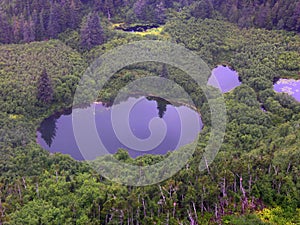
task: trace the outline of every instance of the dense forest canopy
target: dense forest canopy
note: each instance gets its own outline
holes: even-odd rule
[[[189,11],[194,18],[223,18],[229,21],[237,24],[241,27],[257,27],[269,29],[282,29],[299,32],[300,30],[300,2],[297,0],[281,1],[261,0],[246,1],[246,0],[237,1],[229,0],[208,0],[188,1],[178,0],[173,1],[165,0],[87,0],[58,0],[54,1],[32,0],[23,1],[19,0],[15,1],[2,0],[0,7],[0,43],[25,43],[33,41],[39,41],[52,38],[57,38],[60,33],[70,29],[78,30],[83,24],[87,13],[92,11],[101,12],[102,16],[110,20],[120,20],[130,22],[139,22],[137,21],[160,23],[165,23],[167,18],[171,18],[173,13],[185,10]]]
[[[300,224],[300,148],[300,104],[288,94],[273,91],[273,84],[280,78],[299,79],[300,65],[300,2],[296,0],[285,1],[257,0],[246,1],[220,0],[175,0],[55,0],[51,1],[37,0],[16,1],[0,0],[0,205],[0,224],[198,224]],[[126,67],[113,76],[99,94],[99,101],[112,102],[118,91],[127,84],[142,77],[153,76],[165,77],[176,82],[190,95],[201,114],[204,125],[195,153],[186,166],[173,177],[158,184],[142,187],[131,187],[112,182],[98,174],[85,162],[77,162],[68,155],[48,153],[36,143],[36,131],[42,121],[49,116],[70,108],[78,82],[89,64],[98,56],[118,46],[140,40],[166,40],[182,45],[199,55],[212,68],[218,65],[227,65],[238,72],[242,85],[224,95],[227,111],[227,126],[224,142],[215,160],[205,171],[199,172],[198,167],[210,134],[210,109],[202,90],[182,71],[169,65],[153,63],[140,63]],[[120,149],[114,157],[125,163],[142,166],[156,164],[168,156],[162,155],[148,155],[132,159],[125,150]],[[129,26],[156,24],[157,28],[141,32],[125,32],[114,28],[123,24]]]

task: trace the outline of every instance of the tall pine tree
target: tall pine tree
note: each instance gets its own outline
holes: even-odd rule
[[[25,21],[24,23],[23,30],[23,40],[26,44],[27,43],[31,42],[35,40],[35,30],[34,23],[30,17],[30,20],[29,21]]]
[[[81,45],[82,49],[87,50],[89,50],[95,46],[102,44],[104,41],[104,35],[102,27],[100,23],[100,19],[97,13],[89,13],[86,21],[83,25],[81,29]]]
[[[51,83],[51,81],[47,73],[46,69],[44,69],[38,81],[38,93],[37,97],[40,102],[48,104],[53,100],[53,89]]]
[[[8,23],[8,19],[7,14],[0,10],[0,43],[2,43],[6,44],[11,42],[11,38],[12,34],[10,24]]]
[[[60,25],[59,23],[60,19],[60,15],[58,7],[55,3],[53,3],[50,10],[49,20],[47,28],[49,37],[52,38],[56,38],[58,34],[59,34],[61,30],[60,29]]]

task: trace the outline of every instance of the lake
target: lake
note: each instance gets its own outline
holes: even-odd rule
[[[144,97],[139,100],[137,104],[135,104],[130,113],[129,122],[132,133],[138,138],[143,139],[148,138],[151,134],[148,126],[150,121],[154,118],[163,120],[167,128],[166,134],[162,142],[155,148],[149,151],[137,151],[133,149],[130,149],[121,143],[115,134],[111,121],[111,107],[108,107],[100,103],[95,103],[89,107],[84,109],[75,109],[78,110],[90,110],[93,106],[95,110],[95,121],[98,134],[107,150],[111,153],[116,153],[119,148],[127,149],[131,157],[135,157],[146,154],[165,154],[169,151],[174,150],[181,146],[193,142],[197,137],[202,128],[202,122],[198,113],[185,106],[176,107],[169,104],[162,104],[160,100],[150,100]],[[55,115],[43,121],[37,133],[37,142],[45,149],[53,153],[56,152],[60,152],[71,155],[75,160],[84,160],[77,146],[73,131],[72,122],[72,116],[69,112],[59,116]],[[185,122],[188,126],[195,127],[195,118],[198,118],[197,132],[193,129],[186,133],[181,138],[181,145],[178,147],[178,141],[181,134],[181,122],[179,117],[179,113],[185,116]],[[121,102],[120,105],[125,104],[129,104],[130,101],[137,100],[133,98],[129,98],[126,102]],[[89,152],[90,157],[89,160],[95,159],[98,155]],[[118,130],[122,133],[122,127]],[[155,133],[155,128],[151,131]],[[123,132],[127,132],[125,128]]]
[[[98,135],[109,153],[116,153],[121,148],[128,150],[129,155],[134,158],[146,154],[165,154],[169,151],[175,150],[182,146],[193,142],[197,137],[203,126],[200,115],[193,110],[185,106],[176,107],[161,99],[157,98],[142,97],[134,106],[130,112],[129,122],[131,131],[133,135],[140,139],[147,139],[151,134],[149,127],[150,120],[158,119],[163,121],[167,129],[164,139],[158,146],[148,151],[139,151],[129,148],[119,141],[116,135],[111,122],[111,107],[101,103],[95,103],[88,107],[75,109],[75,112],[79,110],[82,112],[87,111],[94,110],[95,121]],[[37,143],[52,153],[59,152],[70,155],[77,160],[92,160],[100,155],[96,152],[89,152],[89,158],[83,158],[75,140],[72,123],[72,110],[68,110],[63,113],[54,115],[44,120],[38,129],[37,134]],[[240,85],[237,73],[225,66],[219,66],[212,71],[212,77],[209,79],[208,84],[220,89],[224,93],[229,91]],[[181,119],[183,119],[186,125],[193,128],[181,136]],[[137,101],[133,98],[129,98],[124,102],[118,103],[122,106],[130,103],[130,101]],[[129,132],[121,128],[120,128],[118,132]],[[185,118],[180,119],[179,115]],[[155,128],[151,131],[155,133]],[[161,131],[157,129],[157,134]],[[198,121],[195,125],[195,119]]]

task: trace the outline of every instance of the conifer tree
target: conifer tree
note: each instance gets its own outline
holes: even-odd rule
[[[147,4],[146,0],[137,0],[133,6],[133,10],[137,18],[141,19],[145,19],[143,14],[144,14],[145,9],[147,5]]]
[[[165,19],[166,19],[166,15],[165,14],[166,8],[164,7],[164,3],[161,1],[156,5],[155,10],[155,19],[157,23],[164,23]]]
[[[22,39],[23,41],[23,28],[25,20],[24,21],[24,16],[22,15],[21,14],[20,18],[16,17],[13,18],[12,30],[13,34],[13,40],[15,43],[19,43]]]
[[[168,78],[169,75],[167,66],[168,65],[164,64],[162,66],[161,74],[160,72],[160,77],[167,78]]]
[[[37,97],[40,102],[48,104],[49,103],[53,100],[53,89],[51,83],[51,81],[47,73],[46,69],[44,69],[41,76],[40,77],[38,83],[38,93]]]
[[[54,4],[51,6],[49,20],[47,30],[48,30],[48,34],[50,38],[56,38],[57,36],[60,32],[60,26],[59,22],[60,18],[60,14],[58,8],[59,7]]]
[[[7,15],[4,12],[0,11],[0,43],[5,43],[5,44],[10,42],[11,40],[10,41],[11,35],[11,28],[9,24],[7,19]]]
[[[27,43],[31,42],[35,40],[35,31],[34,24],[31,18],[29,21],[25,21],[24,23],[23,30],[23,40],[26,44]]]
[[[81,45],[82,49],[89,50],[95,46],[102,44],[104,41],[104,37],[103,30],[100,23],[100,19],[97,13],[89,13],[89,14],[86,21],[83,25],[81,29]]]

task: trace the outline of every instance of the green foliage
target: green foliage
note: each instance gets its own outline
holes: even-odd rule
[[[79,54],[67,47],[62,43],[58,41],[49,41],[47,42],[37,42],[26,45],[9,45],[1,46],[0,55],[1,67],[0,72],[1,76],[0,81],[0,86],[1,94],[0,103],[2,106],[1,111],[9,113],[20,114],[30,114],[34,116],[35,111],[40,111],[34,107],[38,103],[37,97],[37,83],[45,67],[54,91],[54,102],[60,102],[68,106],[72,101],[63,98],[66,92],[72,95],[73,87],[69,90],[65,87],[62,94],[59,90],[65,85],[63,82],[64,76],[70,75],[78,78],[86,67],[84,61]]]
[[[79,37],[78,31],[70,30],[60,36],[73,50],[61,42],[54,40],[23,45],[0,45],[0,155],[0,223],[7,224],[178,224],[263,224],[299,224],[300,193],[299,168],[300,113],[299,104],[286,94],[276,94],[272,89],[272,81],[280,76],[296,77],[299,70],[299,62],[300,38],[295,34],[282,31],[268,31],[260,29],[240,29],[234,25],[223,21],[194,19],[187,19],[189,14],[172,12],[179,17],[168,22],[164,30],[172,40],[183,45],[199,54],[213,67],[220,64],[228,64],[239,73],[243,85],[226,94],[225,98],[227,110],[227,129],[225,139],[220,151],[215,160],[206,171],[198,171],[198,166],[210,134],[210,110],[202,90],[184,73],[178,69],[155,63],[142,63],[125,68],[116,74],[99,94],[99,99],[111,102],[121,88],[135,79],[147,76],[165,76],[181,85],[190,95],[201,113],[205,126],[202,132],[194,155],[176,175],[161,183],[144,187],[136,187],[124,186],[107,180],[95,172],[84,162],[77,162],[69,156],[58,154],[50,154],[35,143],[36,128],[43,119],[56,111],[69,107],[77,84],[86,67],[85,60],[89,61],[117,46],[139,40],[146,40],[153,37],[143,36],[116,31],[107,31],[108,41],[104,44],[98,45],[81,55],[73,49],[78,49]],[[37,84],[44,67],[46,69],[53,88],[53,102],[50,106],[39,105],[37,97]],[[136,165],[155,165],[167,156],[149,155],[132,159],[125,150],[120,150],[114,157],[123,162]],[[107,1],[99,8],[107,13],[107,6],[118,3],[114,1]],[[195,6],[195,10],[199,10],[204,1]],[[172,169],[175,165],[171,163],[167,169]],[[92,86],[96,84],[95,80],[90,80]],[[260,110],[262,104],[267,112]],[[109,168],[110,161],[104,161]],[[132,172],[124,170],[128,175]]]
[[[252,224],[259,225],[264,225],[270,224],[265,222],[264,222],[258,218],[258,216],[251,214],[247,215],[241,216],[232,215],[228,216],[224,216],[222,220],[222,224],[227,225],[225,224],[236,225],[254,225]]]
[[[290,212],[287,210],[285,210],[280,207],[276,207],[276,208],[269,209],[265,209],[260,212],[258,212],[258,215],[261,220],[267,222],[268,224],[275,225],[290,225],[297,224],[300,222],[299,217],[300,219],[300,213],[298,209],[296,212]]]

